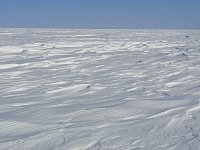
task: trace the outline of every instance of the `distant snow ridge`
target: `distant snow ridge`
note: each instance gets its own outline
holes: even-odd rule
[[[200,60],[200,31],[134,30],[74,30],[22,29],[0,29],[0,150],[200,150]]]

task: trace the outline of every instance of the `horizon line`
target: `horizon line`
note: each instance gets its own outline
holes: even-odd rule
[[[200,28],[77,28],[61,27],[0,27],[0,29],[58,29],[73,30],[200,30]]]

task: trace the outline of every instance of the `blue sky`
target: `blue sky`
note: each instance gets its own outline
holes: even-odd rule
[[[134,28],[147,29],[151,28],[158,29],[200,29],[200,0],[0,0],[0,27],[34,27],[43,28],[47,27],[60,28]]]

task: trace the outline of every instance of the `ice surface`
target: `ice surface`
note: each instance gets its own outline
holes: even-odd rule
[[[200,68],[200,31],[172,30],[75,30],[53,29],[0,29],[0,150],[48,150],[52,149],[59,150],[140,150],[200,150]]]

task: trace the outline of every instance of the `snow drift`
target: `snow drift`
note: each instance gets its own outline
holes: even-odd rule
[[[40,150],[58,149],[75,150],[147,150],[195,150],[200,149],[200,107],[199,103],[200,95],[200,31],[136,30],[75,30],[41,29],[0,29],[0,150]]]

